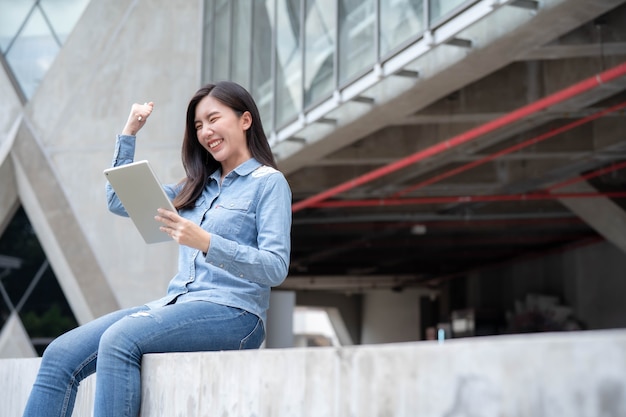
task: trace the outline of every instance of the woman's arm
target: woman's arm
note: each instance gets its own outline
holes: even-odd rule
[[[268,181],[261,195],[256,210],[257,234],[257,248],[241,244],[218,235],[212,234],[209,250],[206,255],[206,261],[224,269],[237,277],[268,286],[276,286],[282,284],[288,273],[291,244],[291,193],[288,183],[282,174],[277,172],[268,177]]]
[[[142,105],[136,103],[132,105],[129,116],[123,129],[122,134],[117,136],[113,160],[111,166],[114,167],[131,163],[134,161],[136,133],[144,126],[154,107],[154,103],[150,102]],[[107,180],[105,190],[106,192],[107,204],[109,211],[122,216],[128,217],[128,215],[110,183]]]
[[[256,247],[239,243],[214,233],[210,233],[191,221],[171,211],[160,209],[155,219],[163,223],[161,230],[169,234],[176,242],[199,250],[204,253],[206,262],[223,269],[237,277],[268,286],[277,286],[287,277],[291,244],[291,193],[288,183],[280,172],[268,176],[268,180],[261,194],[256,209],[256,226],[257,230]]]
[[[112,163],[112,167],[124,165],[133,162],[135,150],[135,136],[127,135],[117,135],[114,156]],[[107,205],[109,210],[113,213],[122,216],[129,217],[121,202],[117,196],[111,184],[107,181],[105,190],[106,190]]]

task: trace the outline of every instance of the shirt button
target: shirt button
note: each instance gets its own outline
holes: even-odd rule
[[[225,266],[222,264],[220,264],[219,267],[222,268]]]
[[[245,276],[242,274],[240,274],[240,278],[243,278]]]

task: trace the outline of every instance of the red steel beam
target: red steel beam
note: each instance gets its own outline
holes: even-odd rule
[[[556,104],[560,103],[622,76],[626,75],[626,63],[622,63],[610,69],[595,75],[562,90],[524,106],[505,115],[432,146],[387,165],[360,176],[293,204],[292,211],[296,212],[314,205],[336,195],[404,168],[415,163],[471,141],[483,135],[515,122]]]
[[[435,183],[493,160],[497,158],[543,141],[587,123],[600,118],[610,113],[626,108],[626,101],[622,103],[612,106],[570,123],[515,145],[489,155],[476,161],[471,162],[440,174],[406,188],[395,193],[391,197],[399,197],[405,194]]]
[[[375,207],[409,205],[436,204],[483,202],[510,201],[527,201],[550,200],[569,198],[598,198],[602,197],[615,198],[626,198],[626,192],[611,192],[601,193],[597,192],[581,193],[554,193],[550,194],[543,192],[539,193],[535,193],[508,195],[488,195],[466,196],[438,196],[395,199],[397,198],[381,199],[351,200],[342,200],[324,201],[312,204],[311,207],[322,208],[361,207]]]

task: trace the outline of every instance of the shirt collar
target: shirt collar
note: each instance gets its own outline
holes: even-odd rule
[[[255,170],[263,164],[259,163],[255,158],[251,158],[238,166],[233,170],[237,175],[242,176],[246,176],[250,174]],[[219,168],[212,173],[210,177],[218,181],[218,183],[221,175],[221,168]]]

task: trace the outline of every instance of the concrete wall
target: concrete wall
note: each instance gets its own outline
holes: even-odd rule
[[[105,202],[103,169],[111,165],[116,134],[123,128],[132,102],[155,101],[154,113],[138,137],[137,159],[149,159],[163,182],[176,182],[182,177],[180,152],[187,102],[200,84],[201,14],[200,1],[166,0],[149,1],[124,0],[113,2],[90,2],[84,13],[27,108],[31,131],[52,169],[90,247],[120,306],[124,307],[148,301],[162,295],[176,267],[176,244],[146,245],[128,219],[119,218],[108,213]]]
[[[19,203],[23,206],[79,323],[83,323],[114,309],[139,304],[161,296],[175,271],[177,251],[175,243],[146,246],[130,220],[111,215],[106,208],[103,169],[109,167],[112,160],[116,133],[121,131],[133,102],[155,101],[154,113],[138,137],[137,159],[150,159],[162,182],[176,182],[183,176],[180,154],[187,102],[200,85],[202,25],[201,1],[156,1],[124,0],[113,2],[90,2],[32,99],[23,108],[4,71],[0,71],[0,186],[0,233]]]
[[[21,108],[21,104],[9,79],[6,73],[0,65],[0,172],[0,234],[2,234],[6,226],[12,217],[17,206],[17,190],[14,177],[12,164],[8,156],[12,145],[16,127],[18,122]]]
[[[512,310],[515,302],[523,300],[528,293],[552,295],[559,297],[561,303],[573,308],[575,316],[582,320],[590,329],[602,329],[626,327],[626,304],[623,300],[623,296],[626,292],[626,283],[624,272],[626,268],[626,257],[623,252],[611,243],[601,242],[559,253],[483,271],[473,274],[469,281],[468,290],[468,301],[472,307]]]
[[[590,328],[599,329],[626,327],[626,304],[623,299],[626,292],[626,254],[611,243],[606,242],[568,252],[563,254],[563,274],[566,284],[565,297],[574,308],[577,315],[587,323]]]
[[[419,299],[422,294],[419,290],[409,289],[401,292],[383,291],[371,291],[364,294],[362,333],[361,343],[366,344],[415,341],[420,340],[421,329],[420,322],[420,308]]]
[[[538,334],[524,336],[490,337],[447,341],[443,343],[423,342],[344,348],[270,349],[255,351],[148,355],[144,358],[143,379],[142,416],[170,416],[343,417],[347,416],[440,417],[553,417],[626,416],[626,331],[613,331]],[[0,401],[7,416],[19,416],[23,408],[39,362],[35,359],[0,360]],[[88,416],[94,385],[92,379],[81,387],[75,416]]]

